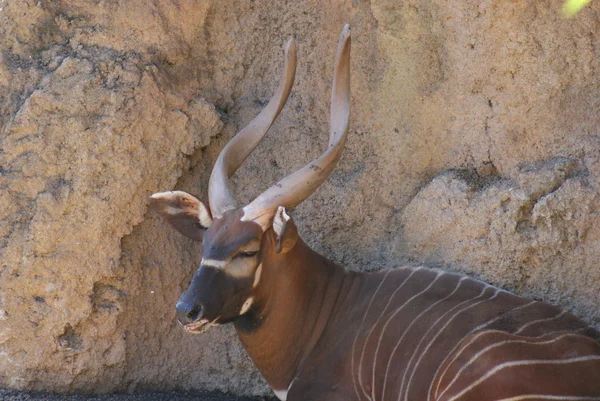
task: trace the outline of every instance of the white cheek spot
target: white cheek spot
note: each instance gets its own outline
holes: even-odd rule
[[[277,390],[273,389],[274,392],[277,397],[278,398],[282,401],[286,401],[287,397],[288,390]]]
[[[201,266],[207,266],[217,268],[222,268],[227,264],[225,263],[227,262],[218,260],[212,259],[202,259],[201,262]]]
[[[239,314],[240,316],[245,314],[249,310],[253,303],[253,297],[251,297],[247,299],[242,306],[242,307]]]
[[[253,288],[256,288],[258,285],[260,280],[262,269],[262,262],[258,267],[255,273],[253,285]]]

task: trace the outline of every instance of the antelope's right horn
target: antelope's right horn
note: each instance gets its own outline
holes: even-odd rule
[[[338,45],[335,67],[331,101],[330,122],[330,137],[327,150],[318,158],[294,173],[281,180],[258,197],[243,209],[244,213],[242,220],[251,220],[257,222],[265,230],[271,226],[272,218],[280,205],[290,209],[302,202],[327,178],[334,168],[342,154],[348,133],[350,109],[350,47],[351,41],[350,26],[346,25],[341,34]]]

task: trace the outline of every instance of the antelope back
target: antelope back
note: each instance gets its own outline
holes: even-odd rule
[[[547,303],[526,299],[465,276],[427,268],[399,268],[387,271],[360,275],[360,290],[352,294],[352,300],[342,305],[330,320],[329,324],[313,354],[314,358],[305,367],[289,390],[288,399],[314,399],[334,382],[340,383],[342,397],[333,399],[378,400],[500,400],[527,394],[543,394],[544,390],[553,391],[553,397],[593,396],[600,400],[600,332],[575,316]],[[558,375],[569,379],[549,386],[544,378]],[[545,399],[539,397],[522,399]]]

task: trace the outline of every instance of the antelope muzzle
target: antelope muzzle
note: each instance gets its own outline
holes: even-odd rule
[[[223,272],[216,268],[205,266],[201,266],[195,274],[188,288],[181,296],[176,305],[176,309],[178,320],[189,332],[200,333],[205,331],[210,327],[216,324],[219,317],[219,312],[224,302],[223,295],[220,290],[227,286]]]

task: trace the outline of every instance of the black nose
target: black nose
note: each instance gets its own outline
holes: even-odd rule
[[[203,307],[201,305],[191,304],[183,301],[179,301],[176,305],[176,310],[178,319],[181,324],[186,325],[196,322],[202,318]]]

